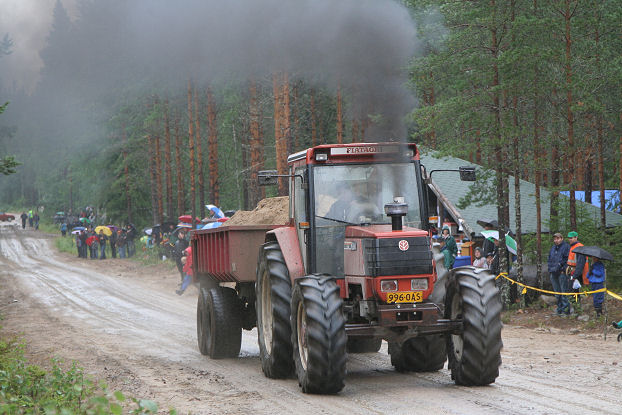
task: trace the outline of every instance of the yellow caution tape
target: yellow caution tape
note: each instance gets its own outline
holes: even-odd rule
[[[577,301],[579,295],[586,295],[598,293],[605,292],[612,297],[618,300],[622,301],[622,296],[612,292],[604,288],[592,291],[582,291],[578,293],[570,292],[571,293],[563,292],[556,292],[532,287],[509,278],[507,273],[501,273],[494,278],[496,279],[502,277],[510,282],[524,288],[521,292],[522,295],[526,294],[527,290],[528,289],[552,295],[557,295],[574,296]]]

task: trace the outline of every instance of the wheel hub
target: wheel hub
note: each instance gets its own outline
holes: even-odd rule
[[[261,305],[262,329],[264,344],[267,354],[271,354],[272,344],[272,311],[270,278],[268,272],[264,272],[262,278]]]
[[[297,340],[300,360],[303,368],[305,371],[307,368],[308,349],[306,331],[307,333],[307,327],[306,310],[305,310],[302,302],[298,304],[297,314]]]
[[[461,361],[463,352],[463,346],[464,342],[462,333],[458,334],[452,334],[451,338],[453,346],[453,352],[454,356],[457,361]],[[450,313],[451,320],[455,320],[462,319],[462,308],[463,310],[462,301],[460,296],[457,292],[453,297],[451,305],[451,315]]]

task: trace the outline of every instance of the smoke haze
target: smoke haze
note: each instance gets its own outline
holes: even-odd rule
[[[276,72],[287,71],[291,80],[301,79],[313,85],[325,86],[335,90],[339,84],[347,98],[348,108],[352,115],[382,114],[386,128],[382,133],[397,137],[405,136],[401,118],[413,108],[414,100],[406,88],[406,65],[417,47],[414,24],[406,8],[392,0],[207,0],[187,0],[175,2],[168,0],[85,0],[77,4],[76,23],[68,35],[72,37],[71,46],[61,50],[43,49],[44,62],[62,62],[67,70],[57,71],[47,83],[61,88],[66,92],[72,91],[71,83],[80,79],[80,99],[91,100],[112,90],[152,87],[181,88],[190,77],[199,85],[267,77]],[[51,68],[43,68],[42,79],[48,74]],[[89,24],[79,24],[81,19]]]

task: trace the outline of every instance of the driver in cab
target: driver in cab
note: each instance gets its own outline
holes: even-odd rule
[[[331,206],[326,216],[329,218],[350,223],[362,223],[370,220],[369,218],[380,214],[378,207],[369,200],[367,184],[363,181],[358,181],[350,185],[346,185],[344,189],[340,194],[338,198]]]

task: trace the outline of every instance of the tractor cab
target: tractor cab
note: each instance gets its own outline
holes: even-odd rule
[[[340,278],[349,273],[344,260],[344,252],[355,247],[347,244],[348,234],[357,232],[355,228],[364,228],[367,232],[384,234],[392,231],[392,218],[386,214],[386,206],[398,203],[405,209],[400,218],[405,227],[404,231],[411,230],[426,235],[422,228],[428,213],[424,212],[425,204],[422,195],[421,170],[415,146],[395,143],[376,144],[326,145],[313,148],[290,156],[288,160],[290,168],[290,217],[296,225],[300,250],[307,273],[324,273]]]

